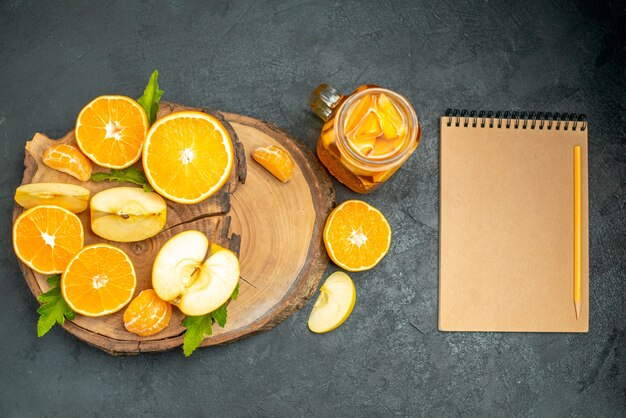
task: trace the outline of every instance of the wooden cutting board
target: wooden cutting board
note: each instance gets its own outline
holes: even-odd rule
[[[227,324],[224,329],[214,325],[213,335],[203,340],[202,347],[230,342],[252,334],[269,330],[303,306],[317,288],[329,260],[321,238],[325,220],[334,205],[334,191],[326,173],[312,152],[275,127],[256,119],[236,114],[193,108],[210,113],[222,120],[231,134],[237,153],[237,163],[230,180],[217,194],[199,204],[185,205],[169,202],[166,228],[155,237],[135,243],[110,243],[123,249],[130,257],[136,269],[138,282],[135,294],[151,286],[152,264],[159,249],[173,235],[186,229],[197,229],[239,254],[241,267],[240,296],[229,304]],[[151,337],[140,337],[124,330],[122,318],[124,309],[114,314],[99,318],[91,318],[80,315],[63,326],[67,331],[84,341],[111,354],[131,354],[169,350],[182,345],[184,315],[175,307],[170,324],[165,330]],[[81,182],[66,174],[50,169],[41,163],[41,154],[51,144],[76,142],[72,131],[60,140],[53,140],[39,133],[26,145],[25,170],[22,183],[59,182],[79,184],[95,193],[103,189],[126,184]],[[281,183],[251,158],[251,153],[256,147],[269,144],[279,145],[289,151],[296,164],[293,178],[287,183]],[[50,289],[44,276],[19,263],[26,281],[35,297]],[[91,233],[88,210],[79,215],[85,227],[85,245],[98,242],[109,242]],[[173,112],[192,108],[171,103],[162,103],[158,118]],[[24,210],[16,204],[13,215],[14,221]]]

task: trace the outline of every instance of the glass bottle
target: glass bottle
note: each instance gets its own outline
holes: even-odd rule
[[[322,83],[311,93],[309,104],[312,110],[325,121],[316,147],[318,157],[331,174],[352,190],[362,194],[370,193],[391,177],[409,157],[417,147],[421,138],[421,129],[414,110],[404,97],[392,91],[373,85],[362,85],[349,95],[341,95],[334,88]]]

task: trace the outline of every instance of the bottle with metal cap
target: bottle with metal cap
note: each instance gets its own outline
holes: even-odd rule
[[[351,189],[360,193],[368,193],[374,190],[393,175],[415,150],[421,138],[421,130],[414,109],[404,97],[392,91],[373,85],[362,85],[349,95],[342,95],[335,89],[324,83],[313,90],[309,98],[310,108],[325,122],[316,147],[318,157],[331,174]]]
[[[342,100],[344,96],[338,93],[337,90],[325,84],[321,84],[314,89],[309,98],[309,103],[310,107],[319,117],[325,121],[329,120],[334,110]]]

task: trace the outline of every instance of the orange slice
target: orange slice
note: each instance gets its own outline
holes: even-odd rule
[[[379,210],[364,202],[356,200],[350,200],[341,204],[331,212],[326,222],[323,234],[323,238],[328,254],[335,264],[349,271],[362,271],[372,269],[385,255],[389,249],[391,241],[391,228],[385,217]]]
[[[34,270],[43,274],[53,274],[62,272],[75,254],[83,247],[84,239],[84,233],[81,221],[75,214],[66,209],[57,206],[47,205],[41,205],[27,210],[18,217],[13,226],[13,244],[15,252],[19,259]]]
[[[372,109],[374,106],[374,101],[372,95],[366,95],[360,99],[357,103],[353,104],[350,110],[344,126],[344,132],[350,134],[358,125],[364,118],[371,108]]]
[[[48,148],[43,154],[42,161],[46,166],[70,175],[82,181],[89,180],[91,173],[91,163],[87,157],[81,153],[79,149],[69,144],[59,144]]]
[[[99,96],[82,109],[78,116],[75,129],[76,140],[79,147],[85,155],[95,163],[104,167],[119,169],[128,167],[137,161],[140,157],[148,126],[148,120],[144,109],[133,99],[123,96]]]
[[[292,177],[294,169],[294,161],[288,152],[282,148],[274,145],[270,145],[256,148],[252,154],[253,159],[266,169],[282,182],[288,182]]]
[[[385,137],[390,140],[394,139],[405,133],[404,122],[402,116],[396,107],[388,97],[388,96],[381,92],[377,102],[377,111]]]
[[[228,180],[234,161],[234,151],[230,136],[224,126],[214,117],[198,111],[184,111],[170,114],[156,121],[148,132],[143,152],[143,165],[146,176],[153,188],[161,195],[175,202],[189,204],[200,202],[217,192]]]
[[[61,281],[61,290],[63,297],[72,310],[83,315],[94,317],[103,316],[118,311],[131,301],[136,285],[136,277],[134,267],[128,256],[119,248],[106,244],[94,244],[85,247],[73,257],[65,269]]]
[[[153,289],[146,289],[133,299],[124,313],[123,317],[124,325],[127,330],[140,336],[150,336],[158,333],[167,327],[171,318],[172,312],[171,304],[159,298]]]
[[[383,132],[377,115],[374,111],[370,111],[363,119],[356,129],[356,131],[351,139],[356,142],[361,141],[366,141],[371,139],[375,139],[380,136]]]

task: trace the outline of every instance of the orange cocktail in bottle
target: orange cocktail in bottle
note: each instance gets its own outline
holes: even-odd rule
[[[341,95],[323,83],[311,94],[310,106],[320,117],[326,121],[317,144],[317,155],[330,173],[351,189],[360,193],[368,193],[374,190],[395,173],[417,147],[421,136],[421,130],[414,110],[405,98],[398,94],[386,89],[371,85],[363,85],[348,96]]]

